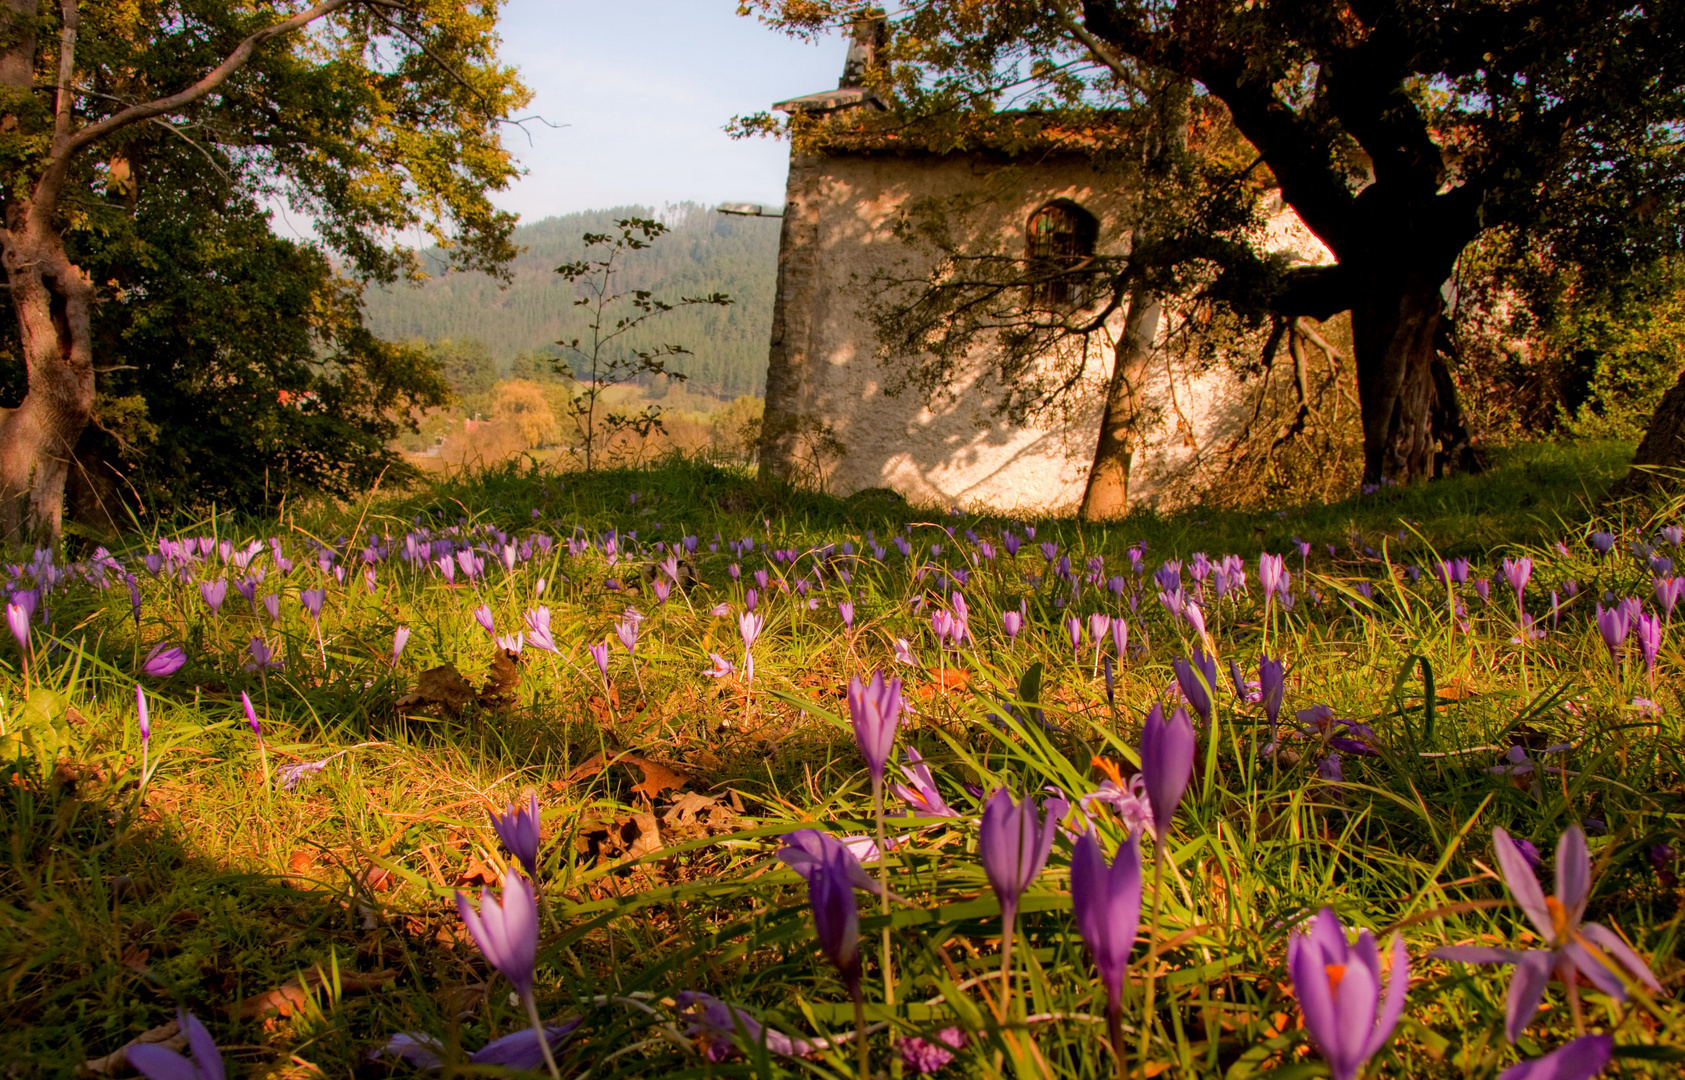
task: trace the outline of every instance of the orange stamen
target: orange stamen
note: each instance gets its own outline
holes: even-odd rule
[[[1346,965],[1325,965],[1325,970],[1328,980],[1331,995],[1337,993],[1339,985],[1343,979],[1346,969]]]
[[[1096,755],[1091,757],[1091,767],[1098,769],[1120,787],[1124,786],[1119,764],[1108,759]]]
[[[1555,936],[1559,940],[1563,937],[1568,927],[1569,916],[1564,906],[1556,896],[1548,896],[1544,902],[1552,920]]]

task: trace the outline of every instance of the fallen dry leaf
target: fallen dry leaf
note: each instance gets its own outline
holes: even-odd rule
[[[628,857],[634,859],[648,855],[662,849],[661,837],[657,820],[653,814],[639,813],[623,819],[616,823]]]
[[[513,703],[515,696],[514,692],[519,685],[521,678],[520,655],[512,650],[499,648],[495,654],[485,682],[479,694],[479,700],[482,706],[489,708],[505,707]]]
[[[451,718],[459,717],[463,707],[475,697],[472,687],[453,664],[447,663],[421,672],[415,690],[397,699],[394,704],[398,710],[407,710],[434,707],[444,710]]]
[[[128,1050],[135,1045],[154,1044],[179,1052],[187,1047],[187,1038],[185,1033],[180,1032],[176,1021],[172,1020],[167,1023],[146,1031],[116,1051],[103,1057],[86,1061],[75,1070],[78,1076],[89,1078],[125,1075],[135,1070],[128,1060]]]
[[[119,961],[122,966],[138,973],[142,973],[146,971],[151,953],[149,949],[141,948],[134,944],[129,944],[124,948]]]
[[[458,888],[478,885],[487,886],[495,884],[501,880],[501,875],[486,865],[476,857],[470,859],[468,865],[452,882],[453,886]]]
[[[633,785],[632,790],[643,795],[652,802],[657,796],[669,789],[677,790],[690,782],[691,777],[660,763],[634,755],[627,755],[621,759],[624,763],[636,765],[643,773],[643,782]]]
[[[328,975],[318,966],[314,966],[306,972],[302,981],[296,977],[277,988],[247,998],[233,1006],[230,1013],[238,1019],[258,1019],[272,1012],[283,1018],[290,1017],[303,1008],[310,991],[328,983]],[[338,973],[339,988],[342,995],[361,994],[377,989],[397,977],[397,969],[385,969],[367,974],[343,970]]]

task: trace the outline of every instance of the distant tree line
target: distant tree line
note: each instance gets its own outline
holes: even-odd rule
[[[496,369],[474,377],[494,380],[498,372],[520,378],[545,379],[544,358],[564,355],[556,343],[586,334],[585,310],[574,306],[575,292],[554,270],[585,255],[582,234],[610,232],[619,218],[660,217],[672,231],[628,265],[622,286],[672,297],[727,293],[735,302],[729,306],[697,306],[674,311],[658,324],[628,335],[627,346],[647,349],[678,341],[693,352],[674,365],[688,376],[690,390],[723,398],[763,393],[776,278],[779,228],[775,221],[726,217],[694,203],[682,203],[661,212],[645,207],[624,207],[562,215],[516,228],[511,241],[524,249],[506,268],[511,277],[507,289],[485,273],[443,273],[438,251],[424,257],[442,272],[417,289],[398,285],[365,293],[365,316],[372,331],[386,340],[440,342],[481,342]],[[448,379],[455,383],[469,376],[466,367],[453,377],[450,365],[464,365],[466,357],[446,361]],[[489,384],[457,387],[459,393],[489,392]]]

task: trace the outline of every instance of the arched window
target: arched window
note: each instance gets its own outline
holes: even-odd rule
[[[1060,198],[1040,208],[1029,219],[1026,234],[1028,270],[1033,282],[1029,287],[1031,305],[1038,307],[1068,307],[1081,304],[1086,291],[1080,272],[1094,257],[1100,222],[1093,215],[1074,202]]]

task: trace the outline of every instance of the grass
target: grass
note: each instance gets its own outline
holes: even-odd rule
[[[1343,755],[1343,779],[1328,779],[1322,738],[1289,736],[1275,758],[1261,752],[1263,716],[1220,684],[1189,789],[1161,851],[1167,862],[1151,1015],[1143,1014],[1145,939],[1133,952],[1122,1021],[1136,1075],[1319,1076],[1283,961],[1289,933],[1326,904],[1350,926],[1405,935],[1412,981],[1403,1021],[1368,1075],[1488,1077],[1572,1039],[1577,1026],[1560,983],[1516,1048],[1503,1038],[1505,970],[1430,960],[1441,944],[1523,944],[1530,931],[1494,873],[1494,825],[1551,852],[1565,827],[1588,821],[1596,880],[1588,914],[1627,938],[1668,990],[1619,1003],[1585,987],[1583,1027],[1613,1033],[1623,1074],[1674,1075],[1685,1055],[1679,888],[1658,845],[1683,850],[1679,637],[1666,629],[1653,681],[1631,651],[1613,664],[1590,615],[1602,593],[1653,600],[1650,570],[1628,548],[1679,517],[1677,505],[1599,519],[1592,500],[1625,459],[1620,445],[1521,447],[1490,474],[1285,514],[1194,511],[1088,528],[1060,519],[1025,523],[776,489],[697,465],[564,477],[509,468],[348,505],[299,507],[279,521],[195,521],[118,556],[142,591],[134,614],[119,570],[87,558],[42,598],[27,678],[14,648],[0,683],[7,771],[0,779],[0,1053],[9,1079],[64,1076],[190,1008],[210,1026],[236,1076],[408,1076],[410,1065],[369,1059],[393,1032],[427,1032],[450,1060],[526,1025],[524,1011],[463,932],[453,895],[500,879],[506,858],[485,816],[533,788],[544,810],[538,996],[544,1016],[583,1021],[558,1054],[563,1076],[855,1076],[852,1045],[787,1058],[729,1031],[699,1041],[675,1000],[686,989],[715,993],[778,1030],[812,1039],[854,1029],[848,990],[818,954],[803,881],[774,858],[782,832],[809,826],[848,836],[874,833],[870,788],[841,696],[848,677],[882,667],[904,678],[910,707],[896,745],[920,750],[959,819],[913,819],[891,798],[891,915],[862,900],[860,915],[873,1068],[891,1068],[891,1041],[959,1026],[971,1039],[942,1076],[1111,1076],[1100,987],[1072,922],[1066,838],[1019,907],[1012,1007],[999,1004],[1000,910],[977,860],[980,790],[1094,792],[1108,767],[1134,772],[1142,714],[1165,694],[1191,638],[1158,602],[1152,575],[1164,558],[1243,555],[1251,592],[1205,604],[1219,663],[1287,660],[1286,718],[1318,704],[1373,728],[1377,756]],[[483,602],[507,635],[536,604],[549,606],[558,653],[526,648],[507,703],[397,709],[426,670],[450,663],[478,688],[495,648],[470,612]],[[279,621],[233,589],[214,615],[198,585],[245,575],[213,550],[154,577],[140,561],[162,538],[281,539],[290,574],[264,545],[255,597],[280,596]],[[364,546],[424,530],[431,540],[473,543],[488,567],[479,585],[385,557],[365,585]],[[1132,646],[1109,694],[1088,639],[1073,653],[1063,619],[1100,610],[1129,620]],[[160,641],[185,647],[187,666],[147,686],[152,726],[144,787],[133,700],[139,660]],[[695,585],[658,604],[640,570],[684,535],[699,536]],[[1525,600],[1548,634],[1522,649],[1498,560],[1525,552],[1536,562]],[[715,652],[743,667],[736,620],[753,586],[767,625],[754,649],[754,681],[703,676]],[[1259,550],[1285,553],[1297,602],[1264,618],[1256,575]],[[960,570],[974,643],[940,651],[930,628]],[[585,647],[612,637],[628,603],[644,612],[634,659],[614,641],[606,690]],[[1454,555],[1474,559],[1461,616],[1429,566]],[[979,542],[1035,528],[1015,559],[981,557]],[[889,926],[896,1005],[886,1006],[877,943]],[[247,671],[254,635],[285,657],[277,671]],[[1088,558],[1125,580],[1122,597],[1088,580]],[[1042,542],[1069,556],[1074,583],[1049,574]],[[1584,542],[1598,524],[1622,536],[1606,559]],[[328,594],[319,630],[297,598],[314,587]],[[999,615],[1023,605],[1027,628],[1009,643]],[[1108,850],[1123,836],[1117,817],[1094,814]],[[277,769],[326,761],[286,791]],[[14,591],[55,575],[14,566]],[[517,543],[515,569],[503,570],[499,529]],[[1132,574],[1126,548],[1145,541],[1144,578]],[[240,692],[252,698],[263,740],[247,727]],[[918,666],[895,663],[894,640],[905,638]],[[835,604],[850,594],[857,614],[845,630]],[[714,533],[755,547],[736,560]],[[1493,578],[1490,606],[1474,598],[1479,577]],[[1515,746],[1535,770],[1504,771]],[[412,630],[394,663],[393,633]]]

